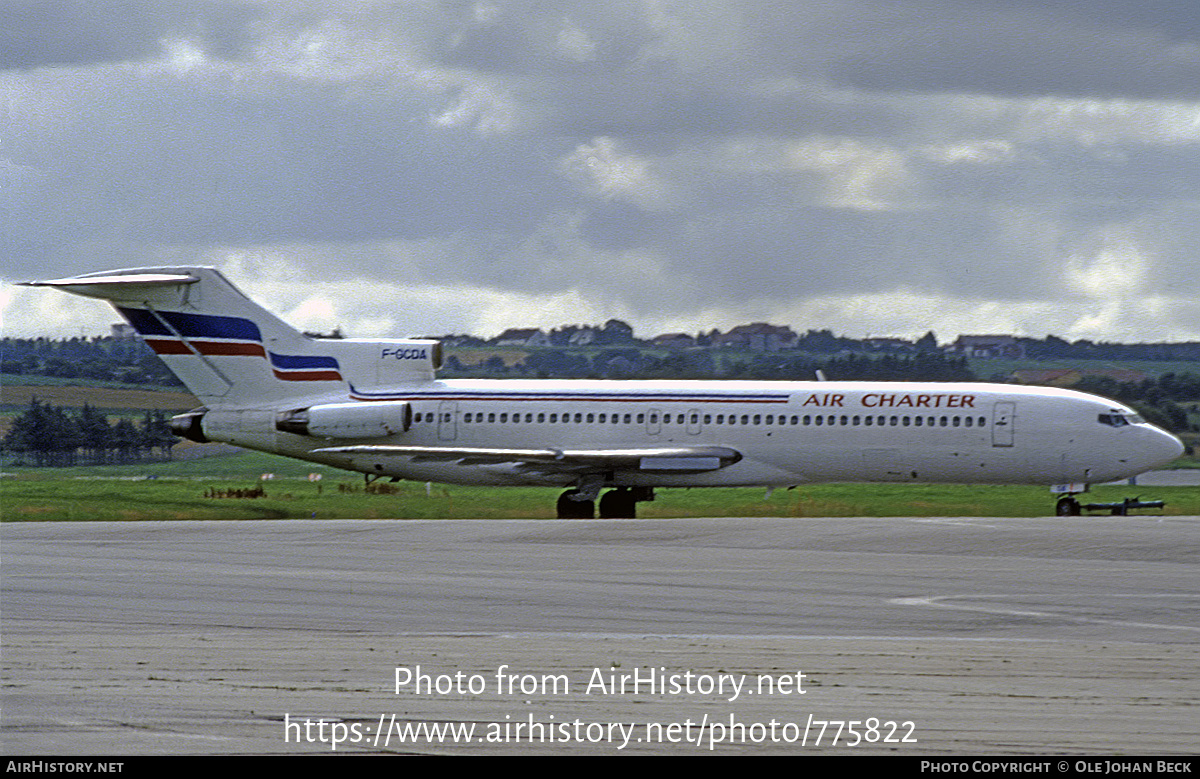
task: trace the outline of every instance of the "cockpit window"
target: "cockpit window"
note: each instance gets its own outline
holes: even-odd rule
[[[1120,427],[1132,424],[1137,424],[1144,421],[1140,416],[1130,413],[1113,412],[1098,414],[1098,420],[1100,423],[1114,427]]]

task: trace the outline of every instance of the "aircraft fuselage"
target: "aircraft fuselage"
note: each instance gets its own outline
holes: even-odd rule
[[[208,438],[380,475],[454,483],[569,485],[575,478],[529,469],[519,462],[432,461],[373,453],[339,454],[319,451],[344,445],[514,449],[622,449],[634,447],[728,447],[742,454],[740,461],[713,471],[625,469],[612,472],[607,483],[616,486],[777,486],[824,481],[1031,483],[1099,482],[1127,477],[1169,461],[1179,453],[1177,438],[1139,420],[1131,410],[1101,398],[1067,390],[1006,385],[961,383],[497,380],[460,380],[353,395],[360,403],[408,403],[412,425],[405,431],[368,439],[303,436],[277,431],[275,421],[282,408],[211,410],[203,425]],[[312,405],[350,400],[342,394],[311,398]]]

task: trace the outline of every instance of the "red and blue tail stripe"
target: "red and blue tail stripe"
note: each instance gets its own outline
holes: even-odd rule
[[[339,364],[334,357],[275,354],[265,349],[261,331],[253,321],[244,318],[169,311],[155,311],[118,307],[119,311],[158,355],[250,356],[267,359],[276,378],[287,381],[343,381]]]
[[[272,352],[268,354],[276,378],[288,381],[341,381],[340,366],[335,358],[320,356],[297,356],[279,355]]]

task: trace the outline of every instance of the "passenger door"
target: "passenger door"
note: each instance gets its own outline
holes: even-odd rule
[[[1015,429],[1015,402],[1003,401],[995,403],[993,411],[992,426],[992,446],[997,447],[1010,447],[1014,445]]]

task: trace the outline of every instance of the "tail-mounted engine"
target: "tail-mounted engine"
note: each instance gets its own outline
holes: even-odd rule
[[[170,430],[176,436],[199,443],[207,443],[211,441],[205,435],[202,425],[202,420],[208,409],[201,408],[179,415],[173,416],[170,421]]]
[[[323,404],[282,412],[276,416],[275,427],[277,431],[299,435],[335,439],[362,438],[380,438],[407,431],[412,424],[412,410],[410,404],[404,401],[382,401],[347,403]]]

